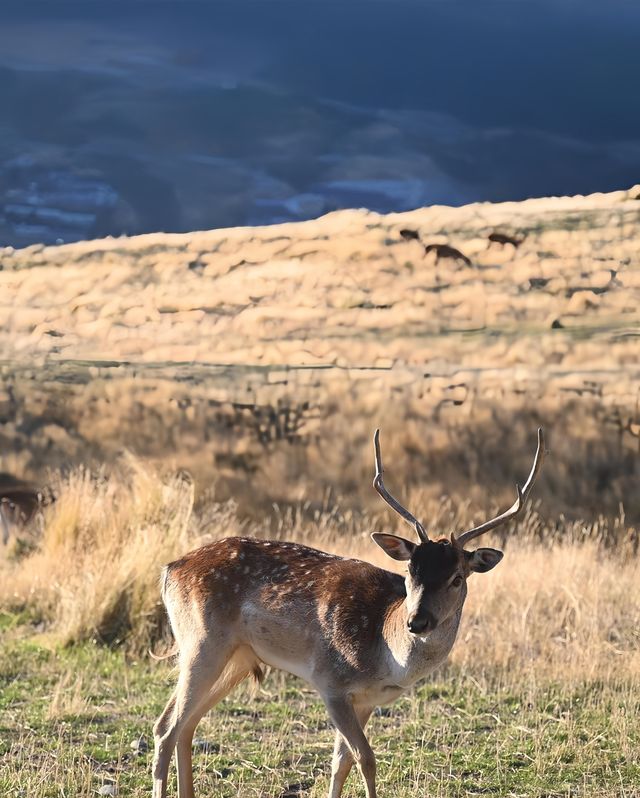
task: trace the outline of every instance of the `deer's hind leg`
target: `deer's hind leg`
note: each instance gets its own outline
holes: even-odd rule
[[[183,731],[195,713],[210,701],[211,692],[233,655],[233,648],[227,643],[204,639],[189,649],[180,649],[178,682],[172,695],[154,727],[155,748],[153,770],[153,798],[165,798],[169,766],[174,749]],[[187,783],[186,774],[183,779],[184,786],[181,792],[188,796],[193,794],[192,785]]]
[[[185,720],[178,733],[176,747],[178,778],[178,798],[194,798],[193,781],[192,750],[192,741],[195,730],[202,717],[255,669],[257,663],[254,654],[245,649],[239,649],[233,656],[203,699]]]

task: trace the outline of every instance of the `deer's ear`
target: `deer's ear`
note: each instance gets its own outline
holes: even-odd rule
[[[396,535],[381,533],[373,533],[371,536],[375,543],[383,549],[387,555],[396,560],[403,561],[409,560],[416,548],[416,544]]]
[[[490,548],[480,548],[471,552],[466,552],[467,561],[472,572],[486,572],[494,568],[500,562],[504,555],[501,551]]]

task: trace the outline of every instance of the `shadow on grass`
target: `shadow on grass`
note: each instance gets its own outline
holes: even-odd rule
[[[309,780],[297,783],[293,783],[284,788],[284,790],[273,798],[300,798],[312,787],[314,782]]]

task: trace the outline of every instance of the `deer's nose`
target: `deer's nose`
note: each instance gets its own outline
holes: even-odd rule
[[[408,619],[407,624],[409,631],[414,634],[420,634],[432,630],[436,627],[437,623],[435,616],[429,612],[426,612],[416,615]]]

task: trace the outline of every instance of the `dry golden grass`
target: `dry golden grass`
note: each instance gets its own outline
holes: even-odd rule
[[[84,467],[72,472],[59,484],[60,500],[47,510],[42,534],[35,544],[35,550],[25,558],[5,564],[0,596],[3,606],[30,607],[47,622],[51,623],[63,644],[89,638],[112,643],[130,636],[132,641],[147,641],[155,635],[159,620],[157,591],[160,565],[194,542],[188,531],[193,503],[193,485],[185,475],[178,474],[163,480],[132,457],[125,457],[117,477],[107,478],[102,474],[90,474]]]
[[[60,677],[52,692],[46,715],[48,720],[60,719],[70,715],[81,715],[87,712],[89,708],[89,703],[85,697],[86,689],[84,682],[84,676],[71,671],[66,671]]]
[[[91,639],[111,643],[125,641],[130,649],[140,652],[156,642],[163,630],[163,612],[159,600],[159,575],[162,564],[206,541],[238,533],[299,540],[329,550],[366,559],[389,569],[396,566],[369,541],[370,531],[397,525],[385,509],[377,517],[301,505],[296,509],[275,510],[259,524],[240,521],[233,503],[216,503],[210,495],[193,511],[194,485],[185,473],[162,475],[127,454],[110,476],[78,469],[59,481],[59,500],[46,511],[42,534],[30,555],[3,560],[0,575],[0,607],[28,610],[46,623],[56,638],[66,643]],[[565,680],[640,675],[640,595],[636,589],[640,575],[640,562],[621,541],[619,548],[607,551],[601,543],[611,535],[604,518],[589,525],[569,521],[546,533],[535,506],[517,526],[493,541],[506,547],[506,559],[493,573],[473,577],[460,638],[452,660],[470,674],[486,668],[512,674],[533,668],[540,677],[560,676]],[[457,508],[449,501],[423,503],[433,533],[446,535],[470,522],[468,507]],[[623,526],[624,519],[616,519],[612,526]]]
[[[453,655],[453,661],[465,671],[471,673],[481,668],[512,674],[525,672],[541,681],[560,679],[567,686],[584,680],[632,678],[640,677],[640,598],[635,587],[640,577],[640,564],[637,558],[605,555],[594,542],[579,544],[545,543],[533,544],[513,541],[501,566],[491,578],[474,580],[468,601],[464,629]]]
[[[433,357],[429,337],[443,333],[548,331],[553,320],[591,332],[603,327],[625,330],[639,321],[630,299],[640,289],[639,262],[634,240],[638,232],[636,188],[604,195],[527,200],[520,203],[478,204],[457,208],[434,207],[385,216],[361,210],[341,211],[305,223],[168,235],[160,234],[0,252],[0,345],[7,356],[48,355],[58,362],[62,359],[129,360],[138,363],[186,362],[276,365],[293,364],[384,365],[392,362],[419,365]],[[553,352],[557,362],[606,366],[608,353],[581,340],[556,345],[557,333],[540,348],[535,340],[484,339],[484,366],[503,368],[507,362],[527,366],[541,363],[545,354]],[[419,231],[426,243],[447,241],[471,258],[471,266],[447,258],[435,263],[418,242],[405,242],[398,232],[405,226]],[[477,366],[476,346],[448,345],[444,339],[439,359],[448,366]],[[489,245],[487,235],[496,230],[522,233],[525,241],[518,247]],[[622,339],[615,346],[627,350]]]

